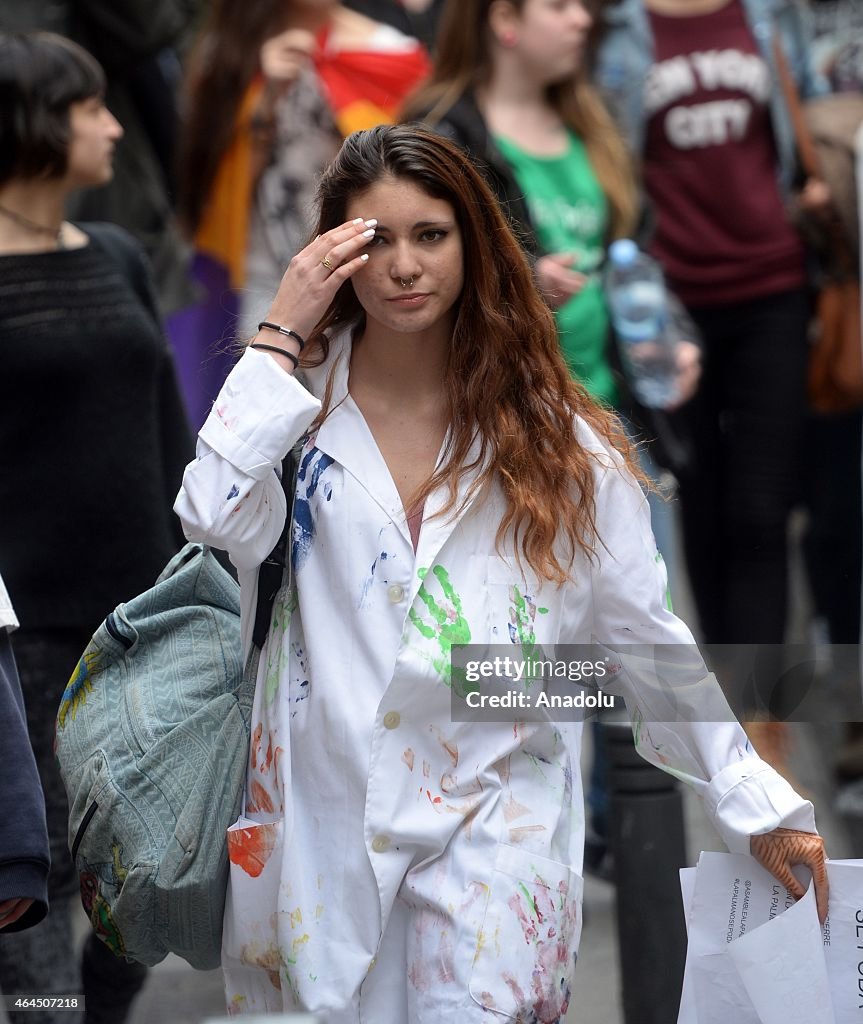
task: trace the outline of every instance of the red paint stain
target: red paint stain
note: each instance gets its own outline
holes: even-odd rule
[[[274,824],[260,825],[247,829],[238,829],[227,833],[229,861],[239,867],[252,877],[258,877],[262,872],[274,849],[278,827]]]

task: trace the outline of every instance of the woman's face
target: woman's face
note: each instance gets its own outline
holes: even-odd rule
[[[71,187],[90,187],[100,185],[110,181],[113,175],[113,160],[115,144],[123,136],[123,128],[108,110],[99,96],[72,103],[69,109],[70,125],[70,137],[68,155],[67,180]]]
[[[593,20],[580,0],[525,0],[520,11],[504,0],[511,9],[509,28],[512,44],[508,47],[521,58],[527,71],[544,84],[552,84],[570,77],[576,73],[581,64],[588,32]]]
[[[357,298],[367,315],[367,325],[376,324],[395,334],[412,334],[441,330],[451,333],[454,317],[454,308],[462,290],[464,278],[462,238],[453,208],[448,201],[432,197],[410,180],[387,176],[349,200],[346,218],[377,219],[376,234],[368,246],[369,262],[351,278]]]

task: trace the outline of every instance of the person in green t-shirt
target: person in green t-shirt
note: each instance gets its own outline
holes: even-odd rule
[[[608,314],[599,271],[604,261],[609,221],[609,203],[593,170],[585,145],[573,132],[569,130],[565,149],[560,155],[540,156],[533,154],[506,136],[497,136],[494,141],[509,164],[524,195],[539,244],[545,252],[561,255],[544,257],[575,277],[573,284],[579,289],[558,304],[555,313],[562,350],[573,376],[581,380],[593,395],[612,405],[618,405],[619,395],[607,357]]]
[[[609,242],[633,233],[640,207],[630,155],[600,97],[587,78],[583,57],[592,18],[580,0],[451,0],[444,8],[432,78],[410,98],[402,112],[403,120],[420,120],[462,145],[482,165],[534,263],[537,285],[556,317],[562,349],[570,369],[595,398],[619,408],[621,399],[609,359],[609,320],[600,274]],[[698,372],[698,349],[686,341],[679,348],[678,404],[693,394]]]

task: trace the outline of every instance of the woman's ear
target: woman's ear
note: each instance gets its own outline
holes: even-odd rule
[[[508,0],[493,0],[488,10],[488,23],[494,40],[500,45],[506,48],[512,48],[518,41],[519,15],[515,5]]]

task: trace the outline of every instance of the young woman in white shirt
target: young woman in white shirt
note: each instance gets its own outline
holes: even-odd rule
[[[455,144],[411,125],[354,133],[322,179],[316,238],[290,262],[266,320],[228,379],[203,429],[176,505],[189,538],[227,549],[240,574],[245,642],[250,646],[257,570],[283,529],[287,504],[278,475],[285,453],[304,438],[293,505],[293,583],[279,592],[258,668],[245,813],[228,834],[231,876],[222,944],[230,1012],[308,1010],[329,1021],[476,1022],[508,1018],[554,1024],[566,1014],[581,924],[581,870],[584,829],[579,761],[581,722],[461,720],[451,659],[454,644],[504,644],[513,655],[564,643],[692,645],[691,635],[664,603],[666,583],[630,450],[616,420],[573,381],[560,354],[551,314],[536,290],[528,264],[481,176]],[[822,848],[810,804],[753,753],[710,676],[700,679],[693,711],[714,722],[662,724],[651,694],[624,667],[613,682],[629,703],[643,756],[685,778],[702,794],[713,820],[732,851],[754,853],[799,894],[788,865],[803,859],[813,868],[822,915],[827,907]]]

